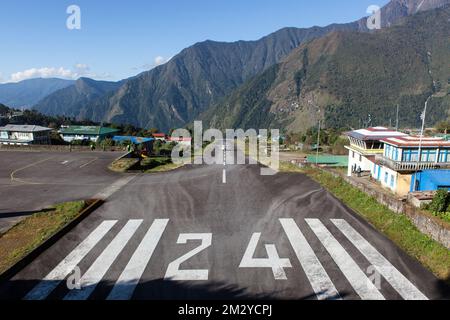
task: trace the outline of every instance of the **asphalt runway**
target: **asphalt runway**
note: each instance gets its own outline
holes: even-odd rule
[[[100,152],[85,153],[67,152],[22,152],[0,151],[0,232],[4,231],[25,217],[52,205],[69,201],[90,199],[99,192],[108,187],[122,176],[108,170],[107,166],[115,159],[121,155],[121,153],[110,152],[106,153]]]
[[[106,203],[14,277],[0,285],[0,299],[65,300],[110,300],[283,299],[366,299],[371,300],[394,299],[442,299],[450,297],[447,287],[414,259],[410,257],[312,180],[302,174],[280,173],[274,176],[261,176],[259,166],[241,165],[227,165],[226,184],[223,179],[223,166],[192,165],[167,173],[136,175],[109,197]]]

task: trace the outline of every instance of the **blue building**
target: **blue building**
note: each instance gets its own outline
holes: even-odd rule
[[[432,191],[442,189],[446,189],[450,191],[450,170],[425,170],[413,175],[412,181],[416,181],[416,190],[414,190],[413,182],[411,183],[411,187],[410,191]]]
[[[372,176],[377,180],[385,187],[390,189],[395,193],[402,196],[415,191],[433,191],[443,188],[450,188],[450,142],[441,138],[417,137],[408,136],[404,137],[387,138],[380,141],[384,143],[384,150],[383,155],[378,155],[375,160],[372,172]]]

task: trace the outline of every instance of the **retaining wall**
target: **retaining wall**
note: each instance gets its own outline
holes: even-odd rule
[[[336,177],[340,177],[353,186],[376,199],[380,203],[388,207],[389,209],[398,214],[405,214],[415,226],[423,233],[429,236],[449,249],[450,249],[450,228],[449,224],[427,212],[421,210],[411,205],[405,200],[398,199],[380,191],[371,188],[365,184],[354,180],[350,177],[345,176],[326,168],[321,168]]]

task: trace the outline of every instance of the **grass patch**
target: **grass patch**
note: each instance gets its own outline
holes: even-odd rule
[[[385,206],[381,204],[374,198],[354,187],[341,178],[319,169],[313,168],[306,168],[302,169],[297,166],[289,164],[283,164],[280,171],[289,172],[300,172],[309,176],[319,183],[344,203],[372,224],[378,230],[384,234],[406,252],[419,261],[439,278],[450,284],[450,250],[428,236],[420,232],[410,220],[405,215],[397,214],[390,210]]]
[[[85,201],[78,201],[62,204],[35,214],[25,219],[4,233],[0,235],[0,275],[60,230],[78,216],[87,205]]]
[[[152,158],[147,158],[142,160],[140,164],[140,168],[144,173],[148,173],[165,172],[169,171],[182,167],[182,165],[174,164],[171,159],[172,158],[164,157],[154,157]]]
[[[133,167],[139,163],[139,159],[135,158],[125,158],[117,160],[110,164],[108,168],[113,171],[122,173],[125,172]]]

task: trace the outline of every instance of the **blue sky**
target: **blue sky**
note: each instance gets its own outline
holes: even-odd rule
[[[369,5],[375,4],[381,6],[386,4],[389,0],[194,0],[129,0],[125,1],[107,0],[1,0],[0,5],[0,82],[16,81],[37,76],[56,76],[70,78],[85,76],[108,80],[119,80],[149,69],[178,53],[184,48],[198,42],[209,39],[220,41],[254,40],[284,27],[309,27],[315,25],[323,26],[335,22],[350,22],[367,15],[366,10]],[[67,7],[74,4],[81,8],[81,30],[70,30],[66,28]]]

